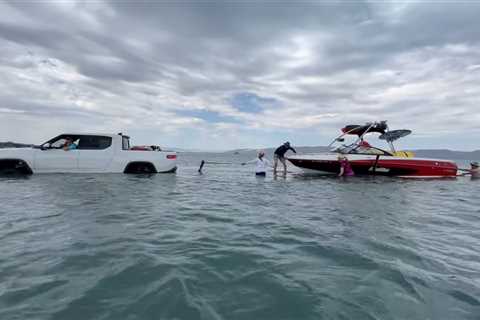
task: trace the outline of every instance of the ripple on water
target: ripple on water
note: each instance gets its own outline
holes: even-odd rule
[[[135,176],[113,175],[41,175],[20,179],[0,179],[0,239],[3,245],[0,254],[0,319],[339,319],[476,319],[480,313],[480,260],[478,256],[480,199],[476,193],[476,181],[461,179],[450,181],[408,181],[385,178],[356,178],[340,181],[334,178],[297,174],[274,180],[270,174],[266,179],[256,179],[249,168],[230,166],[207,166],[201,176],[196,171],[201,158],[195,155],[184,155],[184,164],[176,175],[146,175]]]

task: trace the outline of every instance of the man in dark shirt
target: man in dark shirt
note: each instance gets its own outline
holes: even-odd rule
[[[286,175],[287,170],[286,165],[285,154],[288,150],[292,150],[295,154],[297,152],[291,147],[289,142],[286,142],[275,150],[274,155],[274,175],[276,174],[278,162],[279,161],[283,164],[284,170],[284,175]]]

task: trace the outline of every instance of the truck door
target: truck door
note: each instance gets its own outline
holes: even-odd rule
[[[78,148],[79,157],[78,162],[79,170],[82,172],[105,172],[113,159],[114,152],[114,148],[112,145],[112,138],[107,136],[95,136],[85,135],[80,137]]]
[[[54,173],[59,172],[74,172],[78,171],[78,150],[72,149],[65,151],[63,147],[66,141],[67,136],[58,136],[50,141],[44,148],[35,150],[34,161],[34,167],[36,172],[50,172]],[[75,144],[79,143],[78,140],[75,136],[73,139]]]

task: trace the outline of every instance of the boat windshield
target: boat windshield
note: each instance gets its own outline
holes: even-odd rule
[[[343,145],[336,147],[333,148],[332,151],[337,153],[348,154],[357,154],[378,155],[392,155],[391,153],[381,149],[372,146],[362,145],[358,143],[353,143],[349,145]]]

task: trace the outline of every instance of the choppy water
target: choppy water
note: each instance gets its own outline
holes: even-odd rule
[[[480,182],[464,178],[453,180],[413,181],[388,178],[352,178],[347,180],[289,174],[286,179],[254,178],[252,168],[232,165],[207,165],[202,176],[196,172],[201,157],[225,160],[222,156],[185,154],[180,156],[180,169],[176,175],[133,176],[129,175],[35,175],[24,179],[0,178],[0,319],[359,319],[480,319]]]

